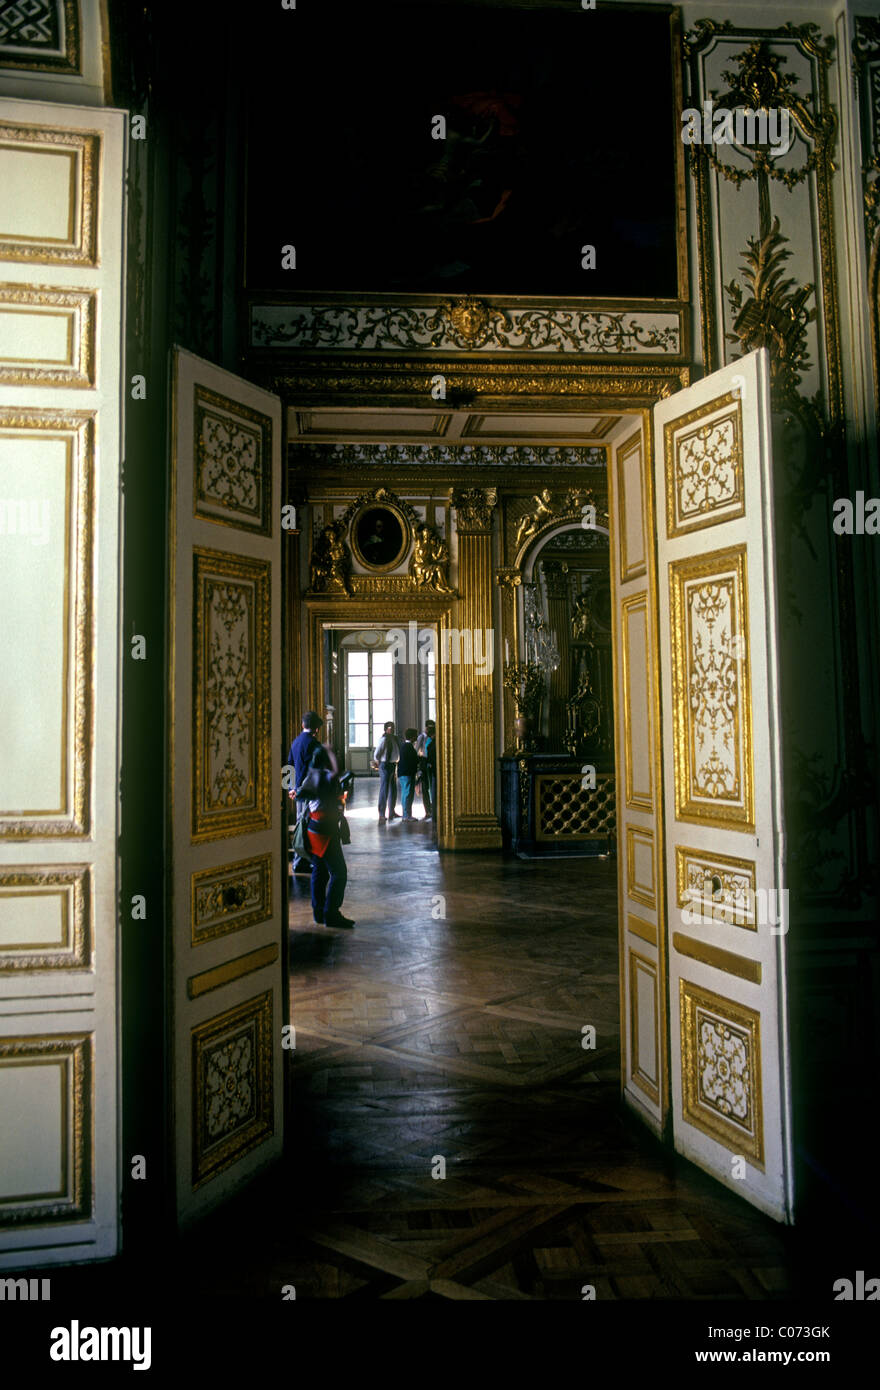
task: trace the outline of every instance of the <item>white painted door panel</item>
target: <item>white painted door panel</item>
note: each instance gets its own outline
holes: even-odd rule
[[[762,349],[657,405],[654,411],[669,951],[670,1062],[675,1143],[678,1150],[776,1219],[790,1219],[792,1200],[789,1058],[785,1001],[785,936],[787,921],[784,869],[768,357]]]
[[[0,527],[0,592],[2,596],[2,658],[0,668],[0,1267],[5,1269],[112,1256],[118,1248],[117,839],[120,428],[125,141],[125,113],[41,102],[0,99]]]
[[[173,1078],[177,1211],[182,1224],[219,1202],[247,1177],[279,1154],[282,1140],[282,936],[287,904],[279,900],[281,829],[281,566],[280,562],[281,410],[279,399],[191,354],[176,349],[173,362],[173,441],[170,537],[171,595],[171,802],[170,837],[173,949]]]

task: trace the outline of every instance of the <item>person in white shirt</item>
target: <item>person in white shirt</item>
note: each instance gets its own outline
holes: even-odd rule
[[[419,759],[418,770],[419,781],[425,813],[424,820],[431,820],[433,816],[433,806],[431,780],[431,772],[426,754],[426,746],[428,739],[435,736],[435,721],[428,719],[425,723],[424,731],[420,734],[414,746]]]
[[[378,809],[379,821],[383,823],[386,819],[386,804],[388,807],[388,819],[393,820],[399,818],[394,808],[397,794],[396,775],[400,752],[400,744],[394,733],[394,723],[389,721],[384,726],[383,736],[373,753],[373,766],[378,768],[380,776]]]

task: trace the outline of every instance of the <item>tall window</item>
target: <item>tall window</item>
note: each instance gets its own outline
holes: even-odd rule
[[[394,720],[393,664],[392,652],[347,650],[346,655],[346,693],[349,748],[375,748],[382,736],[384,723]]]
[[[428,651],[426,668],[427,674],[427,717],[436,721],[436,679],[435,656],[433,648]]]

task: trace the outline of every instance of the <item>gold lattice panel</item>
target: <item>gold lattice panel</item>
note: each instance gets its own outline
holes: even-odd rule
[[[616,828],[615,779],[613,775],[597,776],[597,787],[591,790],[582,789],[582,774],[578,773],[549,773],[536,775],[536,837],[538,841],[583,840],[614,837]]]

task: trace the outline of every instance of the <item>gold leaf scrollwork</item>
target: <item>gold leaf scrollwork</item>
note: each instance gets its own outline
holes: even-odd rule
[[[731,281],[726,290],[732,312],[736,315],[729,340],[741,344],[743,356],[760,347],[767,347],[771,361],[771,382],[782,400],[796,398],[803,373],[809,367],[806,328],[816,317],[816,308],[806,309],[807,301],[814,292],[813,284],[797,288],[793,279],[783,279],[785,262],[792,254],[785,247],[789,239],[781,235],[778,216],[765,236],[749,239],[743,258],[742,276],[750,292],[747,297],[738,281]]]

